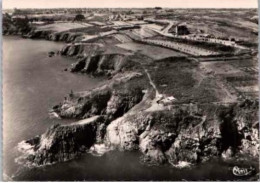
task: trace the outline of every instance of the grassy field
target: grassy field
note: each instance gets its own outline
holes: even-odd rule
[[[118,44],[117,47],[123,48],[127,50],[138,51],[142,54],[146,55],[147,56],[156,60],[157,60],[169,57],[182,57],[186,56],[185,54],[172,50],[156,46],[154,46],[143,44],[131,42],[131,43]]]
[[[165,26],[161,26],[157,24],[147,24],[143,25],[143,27],[147,27],[151,29],[154,29],[159,31],[163,29],[164,27]]]
[[[207,72],[212,73],[226,81],[228,85],[232,86],[235,89],[241,94],[246,97],[258,97],[259,86],[258,85],[258,72],[259,74],[258,63],[255,57],[250,59],[240,59],[229,61],[206,62],[200,62],[202,68]]]
[[[85,27],[79,30],[82,32],[89,35],[96,35],[102,32],[107,32],[112,30],[113,29],[109,27],[103,28],[99,26],[88,26],[90,27]],[[76,29],[75,31],[80,31]]]
[[[201,62],[201,65],[206,69],[207,69],[208,72],[212,71],[213,72],[216,74],[224,75],[227,74],[243,74],[243,72],[237,68],[233,66],[228,62],[224,61],[213,61],[211,62]]]
[[[193,62],[186,59],[179,59],[169,58],[154,63],[149,66],[149,71],[151,74],[152,78],[156,85],[160,93],[175,97],[179,103],[199,102],[199,103],[222,102],[233,101],[237,97],[231,95],[227,89],[211,76],[202,74],[202,71],[199,69],[198,64]]]
[[[38,30],[44,31],[61,32],[68,31],[74,29],[79,29],[89,27],[93,26],[92,25],[85,23],[68,22],[64,22],[66,23],[58,23],[50,24],[42,26],[37,27]]]
[[[220,10],[208,9],[200,9],[199,11],[196,9],[189,9],[189,11],[180,9],[177,9],[173,11],[175,12],[168,15],[157,15],[157,19],[163,19],[174,20],[187,23],[187,26],[191,33],[201,33],[212,34],[216,37],[228,38],[231,37],[238,39],[243,39],[252,42],[257,42],[257,34],[258,25],[254,18],[257,14],[257,9],[224,9]]]

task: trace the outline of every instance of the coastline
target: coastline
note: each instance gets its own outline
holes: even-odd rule
[[[126,150],[137,149],[144,153],[144,158],[146,162],[163,163],[169,161],[177,163],[184,160],[192,164],[207,161],[211,156],[232,158],[232,156],[243,154],[250,154],[257,157],[257,147],[251,146],[247,140],[242,138],[242,146],[237,144],[238,142],[231,142],[225,146],[232,147],[225,150],[219,144],[225,145],[225,136],[230,136],[237,135],[233,133],[243,134],[243,128],[248,125],[246,120],[248,113],[243,111],[253,111],[259,106],[255,102],[248,100],[242,102],[229,104],[225,106],[221,105],[205,104],[191,106],[184,103],[170,108],[166,107],[150,112],[146,112],[152,102],[154,94],[154,90],[151,85],[143,85],[143,83],[148,83],[146,74],[141,66],[138,73],[129,70],[119,71],[115,72],[109,84],[85,93],[69,95],[63,103],[59,106],[55,106],[53,110],[62,118],[73,118],[78,119],[90,117],[94,115],[99,115],[106,120],[100,124],[98,122],[93,132],[97,134],[92,136],[95,140],[90,144],[101,143],[105,143],[107,147],[112,146],[117,148]],[[225,116],[231,111],[235,111],[233,119],[240,119],[240,127],[236,126],[234,130],[240,132],[226,131],[228,132],[221,131],[222,125],[235,125],[231,122],[220,122],[225,120]],[[156,118],[158,115],[166,119],[168,118],[173,121],[177,120],[169,133],[169,127],[163,128],[156,125],[160,120]],[[124,85],[132,89],[134,83],[136,88],[136,82],[141,82],[140,94],[140,98],[133,102],[138,95],[134,94],[136,89],[132,95],[128,88],[121,93]],[[56,131],[56,127],[52,127],[51,133],[47,131],[43,139],[55,136]],[[225,114],[212,114],[205,109],[210,106],[216,111],[221,111]],[[27,143],[36,147],[43,143],[39,140],[36,144],[29,140]],[[69,55],[69,49],[64,48],[60,53],[64,55]],[[217,119],[205,120],[211,117],[204,115],[216,116],[220,117],[222,115],[221,119]],[[258,133],[252,130],[250,138],[257,139],[253,134]],[[195,148],[188,153],[184,150],[191,147]],[[140,125],[135,121],[131,121],[132,118],[136,120],[140,118]],[[187,118],[194,124],[185,124]],[[62,158],[57,161],[64,161],[72,158]],[[256,113],[250,113],[250,119],[254,116],[256,117]],[[175,152],[186,152],[176,156]],[[184,142],[188,144],[180,146],[180,142]],[[44,165],[45,157],[42,158],[43,163],[37,163]],[[103,101],[101,106],[98,98]],[[114,134],[120,134],[120,139]],[[51,150],[46,147],[45,152]],[[42,152],[35,150],[35,154]],[[68,130],[60,130],[65,133]],[[91,62],[98,62],[97,59]],[[75,51],[74,55],[79,55]],[[125,101],[127,96],[129,101]],[[129,107],[129,102],[133,103]],[[68,139],[64,141],[69,141],[72,139]],[[58,160],[52,160],[54,163]],[[100,134],[102,130],[104,134]],[[32,162],[35,160],[27,160]],[[61,137],[54,137],[59,139]],[[174,129],[176,130],[173,134]]]
[[[27,140],[23,141],[23,146],[31,146],[22,150],[24,164],[32,166],[43,166],[71,160],[77,158],[99,146],[104,146],[105,152],[114,149],[124,151],[141,151],[141,160],[147,164],[158,165],[165,164],[180,167],[184,165],[199,165],[212,159],[219,158],[224,161],[235,160],[239,161],[244,158],[244,162],[248,157],[258,160],[259,154],[259,143],[258,138],[259,134],[258,111],[259,105],[257,99],[248,98],[230,87],[227,83],[220,81],[214,75],[203,69],[195,58],[187,56],[172,56],[161,59],[154,59],[141,53],[127,50],[117,50],[108,43],[100,43],[98,38],[89,39],[88,42],[76,41],[82,34],[67,32],[53,33],[49,31],[31,31],[25,34],[16,33],[24,38],[33,39],[43,39],[51,41],[60,41],[66,43],[59,53],[63,57],[71,57],[77,61],[65,70],[77,74],[86,74],[96,77],[103,77],[108,80],[103,86],[87,91],[80,92],[74,91],[68,94],[65,99],[51,109],[54,115],[60,118],[60,125],[54,125],[47,129],[45,133]],[[62,119],[72,119],[78,121],[70,125],[62,124]],[[170,73],[170,69],[175,69],[174,73]]]

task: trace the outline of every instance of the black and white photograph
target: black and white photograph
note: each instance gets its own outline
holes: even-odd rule
[[[258,17],[258,0],[2,0],[2,57],[1,61],[2,113],[2,181],[166,181],[259,181],[259,112]]]

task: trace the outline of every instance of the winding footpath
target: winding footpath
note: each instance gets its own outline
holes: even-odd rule
[[[144,68],[144,70],[146,73],[148,78],[151,85],[154,89],[156,93],[155,97],[152,101],[151,103],[151,107],[150,107],[147,109],[145,110],[150,112],[153,111],[159,111],[167,109],[165,107],[165,106],[157,102],[162,99],[163,95],[159,93],[159,92],[155,84],[152,80],[150,75],[147,69]]]

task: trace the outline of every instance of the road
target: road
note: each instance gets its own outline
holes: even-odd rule
[[[169,22],[169,24],[166,28],[161,31],[163,33],[168,33],[170,28],[175,24],[173,22]]]

